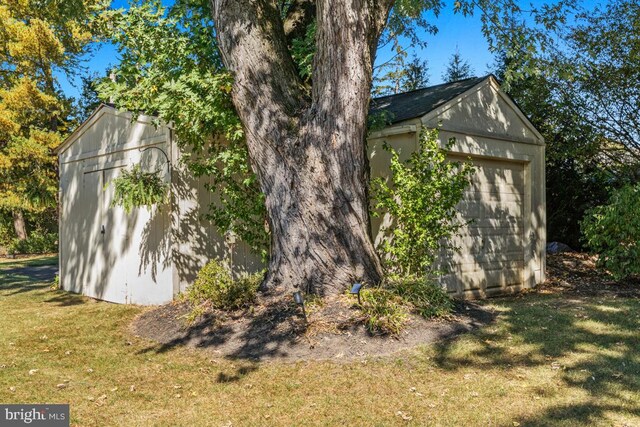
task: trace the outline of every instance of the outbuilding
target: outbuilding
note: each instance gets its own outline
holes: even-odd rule
[[[188,286],[208,259],[233,257],[234,270],[252,272],[262,268],[261,260],[242,243],[227,241],[204,216],[214,199],[205,178],[194,178],[180,160],[183,153],[176,142],[172,127],[149,116],[136,117],[107,105],[102,105],[58,147],[60,179],[60,283],[64,289],[107,301],[149,305],[169,302]],[[511,99],[501,91],[495,77],[486,76],[375,99],[372,103],[372,114],[385,110],[391,125],[369,136],[369,150],[372,176],[384,175],[388,169],[388,155],[380,146],[386,142],[406,155],[416,149],[421,127],[440,128],[441,141],[456,138],[450,153],[451,159],[470,158],[477,169],[472,183],[459,207],[464,220],[472,220],[454,243],[461,251],[442,255],[440,263],[448,272],[440,279],[452,295],[469,298],[508,293],[534,286],[545,279],[545,201],[544,140]],[[159,170],[170,187],[170,197],[168,205],[134,209],[129,213],[112,204],[113,186],[109,184],[122,170],[141,163],[143,170]],[[382,221],[374,219],[372,233],[376,235]]]
[[[532,287],[544,281],[546,264],[545,155],[544,139],[510,97],[502,91],[496,77],[490,76],[468,79],[375,99],[372,104],[372,114],[386,112],[392,124],[381,131],[370,135],[369,146],[371,172],[373,177],[387,174],[389,155],[381,148],[384,141],[406,156],[417,148],[421,127],[438,128],[441,145],[453,138],[454,142],[448,153],[453,160],[471,160],[476,171],[462,201],[458,206],[462,221],[469,223],[451,243],[460,250],[441,254],[438,264],[446,273],[439,279],[452,295],[469,299],[509,293]],[[373,219],[373,235],[377,235],[383,220]]]

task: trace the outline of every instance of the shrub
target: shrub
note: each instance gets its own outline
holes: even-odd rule
[[[409,319],[409,311],[402,298],[385,288],[377,287],[379,288],[363,289],[361,292],[361,303],[359,306],[365,318],[365,323],[370,332],[397,335],[404,329]]]
[[[31,232],[27,238],[23,240],[15,239],[10,243],[7,249],[9,254],[37,254],[58,252],[58,237],[57,233],[47,233],[36,230]]]
[[[413,312],[425,318],[445,317],[450,315],[454,307],[453,301],[449,296],[444,288],[431,282],[427,279],[422,277],[393,277],[388,280],[387,287],[412,306]]]
[[[234,310],[251,304],[255,299],[257,291],[263,277],[263,273],[258,273],[251,275],[244,275],[237,279],[233,280],[227,267],[216,260],[212,260],[201,269],[195,281],[190,288],[186,291],[185,298],[192,303],[196,305],[209,304],[214,308],[224,310]]]
[[[608,204],[590,209],[581,224],[583,237],[587,245],[598,254],[598,265],[608,270],[616,279],[620,279],[635,275],[640,275],[640,184],[633,186],[629,185],[613,192]]]
[[[417,277],[390,277],[380,287],[366,288],[361,291],[361,301],[359,307],[365,317],[365,323],[370,332],[387,333],[397,335],[402,331],[408,322],[410,313],[414,313],[425,318],[444,317],[449,316],[454,308],[452,300],[443,288],[430,282],[426,279]]]
[[[390,173],[389,182],[382,178],[373,179],[372,184],[373,214],[377,216],[388,214],[393,219],[394,225],[380,230],[384,237],[378,248],[387,268],[391,273],[404,275],[425,274],[435,260],[438,250],[443,242],[459,231],[465,224],[457,220],[456,206],[461,199],[474,169],[468,162],[453,162],[447,159],[447,152],[439,146],[437,130],[429,130],[423,127],[420,137],[419,149],[412,153],[407,162],[402,162],[397,151],[385,144],[384,148],[391,153]],[[447,149],[454,141],[450,140]]]

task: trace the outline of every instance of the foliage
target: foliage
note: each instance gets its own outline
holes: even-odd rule
[[[113,199],[111,203],[112,206],[121,206],[128,213],[135,208],[145,206],[150,209],[154,205],[162,205],[167,201],[168,189],[168,183],[164,180],[161,171],[144,172],[139,164],[135,164],[130,170],[123,170],[111,183],[114,187]]]
[[[111,98],[118,107],[137,113],[153,111],[163,122],[172,122],[179,142],[188,154],[183,158],[193,175],[210,177],[209,189],[214,192],[220,204],[211,204],[208,217],[222,233],[232,231],[257,253],[266,256],[269,240],[263,196],[250,165],[242,127],[230,99],[232,77],[224,69],[217,49],[209,2],[183,0],[166,9],[157,1],[143,2],[126,10],[111,11],[105,18],[105,35],[118,46],[122,61],[114,71],[116,82],[104,78],[95,85],[102,99]]]
[[[397,335],[404,329],[409,319],[409,312],[402,298],[391,291],[380,287],[370,289],[366,288],[361,291],[361,303],[359,307],[365,317],[365,323],[368,329],[372,332]]]
[[[570,99],[573,112],[589,123],[602,137],[601,153],[609,162],[626,169],[625,173],[640,180],[640,123],[637,112],[640,108],[640,8],[636,0],[615,0],[576,15],[576,23],[557,36],[561,41],[560,47],[541,59],[541,66],[553,81],[556,94]]]
[[[418,148],[405,162],[401,161],[398,152],[385,143],[385,148],[391,155],[389,183],[382,177],[372,180],[372,196],[375,215],[389,215],[393,221],[394,225],[379,230],[385,236],[378,248],[389,272],[401,275],[426,274],[435,260],[436,253],[444,241],[456,233],[464,224],[458,221],[455,207],[462,198],[464,190],[468,185],[473,169],[470,164],[447,160],[446,150],[454,141],[449,141],[446,149],[440,148],[438,140],[438,131],[423,128],[420,135]]]
[[[0,2],[0,215],[6,216],[13,214],[21,215],[42,216],[42,221],[36,220],[36,226],[40,226],[55,208],[57,192],[56,158],[50,150],[61,142],[63,136],[73,124],[69,119],[70,101],[60,93],[57,78],[61,75],[71,76],[76,73],[81,56],[87,53],[93,29],[89,22],[91,17],[108,6],[104,0],[80,0],[67,2]]]
[[[305,37],[298,39],[294,39],[291,48],[291,54],[293,59],[298,66],[299,74],[305,84],[311,84],[312,76],[313,59],[315,54],[315,40],[317,27],[314,21],[306,30]]]
[[[232,310],[248,306],[254,301],[259,286],[263,278],[264,273],[258,273],[251,275],[244,275],[234,280],[231,275],[227,266],[216,260],[212,260],[201,269],[195,281],[188,289],[183,297],[194,305],[199,306],[206,304],[214,308],[224,310]]]
[[[34,230],[26,239],[22,240],[18,239],[14,239],[8,247],[7,249],[9,254],[37,254],[54,253],[58,251],[58,237],[57,233],[48,233],[38,230]]]
[[[453,302],[444,289],[424,277],[412,276],[403,277],[399,276],[389,276],[380,286],[362,289],[360,293],[361,301],[358,305],[365,319],[365,325],[372,332],[397,335],[406,327],[411,312],[427,319],[448,317],[454,309]]]
[[[406,57],[406,53],[402,52],[392,61],[386,64],[384,68],[389,70],[384,74],[379,73],[374,80],[374,86],[372,91],[374,95],[389,95],[423,88],[428,85],[429,78],[427,60],[421,60],[415,56],[409,63],[405,62]]]
[[[474,72],[471,66],[468,61],[462,58],[460,53],[457,49],[452,55],[450,59],[446,69],[442,76],[443,81],[448,82],[452,82],[469,78],[474,76]]]
[[[640,183],[633,186],[629,185],[613,192],[608,204],[593,208],[588,211],[582,224],[584,238],[588,246],[599,255],[598,264],[609,271],[618,279],[634,275],[640,275]]]
[[[454,307],[453,302],[443,287],[431,281],[423,276],[417,276],[395,277],[392,276],[386,279],[386,287],[390,289],[405,301],[411,305],[413,312],[425,318],[445,317],[450,315]]]

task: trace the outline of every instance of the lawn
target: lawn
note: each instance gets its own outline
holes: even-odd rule
[[[50,288],[51,283],[37,283],[15,267],[56,263],[53,257],[0,264],[0,403],[71,403],[72,425],[98,425],[235,426],[248,425],[496,425],[500,426],[581,425],[640,426],[640,300],[613,295],[592,296],[536,293],[484,302],[499,313],[495,323],[459,338],[379,360],[286,363],[255,363],[221,359],[212,352],[176,347],[159,351],[155,343],[134,337],[127,331],[131,320],[145,309],[98,302]]]

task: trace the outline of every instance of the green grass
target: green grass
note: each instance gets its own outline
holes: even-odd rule
[[[5,265],[0,268],[0,403],[32,402],[71,403],[72,424],[85,426],[136,425],[186,426],[257,425],[440,425],[465,426],[478,425],[519,426],[560,425],[640,425],[640,300],[617,297],[576,298],[557,295],[532,295],[486,302],[501,314],[497,322],[471,334],[389,358],[345,363],[315,362],[261,364],[220,359],[214,353],[182,348],[163,348],[129,334],[128,325],[144,308],[98,302],[52,289],[45,283],[34,283],[17,276],[7,279]],[[20,261],[19,266],[45,261]]]

